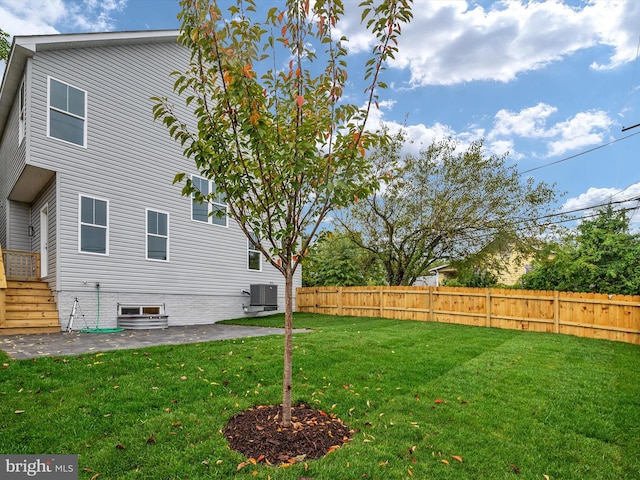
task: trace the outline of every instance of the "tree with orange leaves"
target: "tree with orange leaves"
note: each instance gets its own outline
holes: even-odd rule
[[[180,43],[191,52],[189,69],[176,73],[175,91],[185,96],[186,105],[192,109],[196,121],[179,118],[167,98],[155,98],[154,115],[168,127],[170,135],[185,147],[184,154],[193,160],[203,176],[214,180],[219,192],[206,195],[200,192],[185,173],[178,173],[174,181],[184,184],[183,193],[205,202],[222,192],[228,204],[229,212],[255,246],[285,278],[285,333],[282,424],[289,427],[291,420],[293,294],[293,277],[320,226],[330,211],[350,205],[358,198],[365,198],[379,187],[379,178],[364,152],[376,142],[384,141],[384,135],[367,131],[366,125],[371,107],[377,103],[377,90],[384,87],[380,75],[388,59],[393,58],[402,26],[411,19],[411,0],[365,0],[361,2],[362,20],[376,40],[371,56],[365,66],[366,96],[364,107],[344,102],[343,95],[347,79],[345,38],[336,38],[336,26],[344,14],[343,0],[285,0],[282,9],[271,7],[259,21],[260,11],[255,0],[234,0],[224,12],[216,0],[182,0]]]

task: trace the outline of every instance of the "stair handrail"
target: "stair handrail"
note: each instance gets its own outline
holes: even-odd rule
[[[0,244],[0,327],[4,326],[6,322],[6,293],[7,285],[5,269],[3,258],[2,249]]]

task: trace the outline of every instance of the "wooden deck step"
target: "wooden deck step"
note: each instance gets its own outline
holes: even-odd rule
[[[0,328],[0,335],[39,333],[52,333],[61,331],[58,312],[54,297],[46,282],[30,281],[8,281],[5,293],[5,307],[6,313],[5,322]]]

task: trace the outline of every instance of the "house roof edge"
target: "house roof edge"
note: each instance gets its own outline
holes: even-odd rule
[[[128,31],[81,33],[33,35],[15,36],[12,41],[12,45],[0,87],[0,138],[2,138],[14,97],[19,87],[23,72],[28,58],[33,57],[36,52],[76,48],[98,47],[125,44],[143,44],[176,42],[179,35],[179,30],[174,29],[170,30],[148,30]]]

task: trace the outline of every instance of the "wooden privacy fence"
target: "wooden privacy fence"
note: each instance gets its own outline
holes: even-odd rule
[[[380,317],[385,318],[462,324],[465,325],[557,333],[640,344],[640,295],[634,296],[524,290],[441,287],[306,287],[297,289],[297,311],[335,315]]]

